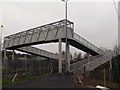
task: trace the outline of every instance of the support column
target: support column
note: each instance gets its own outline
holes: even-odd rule
[[[6,58],[6,49],[4,49],[4,61],[5,73],[5,78],[7,78],[7,64],[8,60]]]
[[[5,68],[6,58],[6,49],[4,49],[4,56],[2,62],[3,60],[3,65]]]
[[[41,74],[41,58],[40,56],[38,62],[39,60],[39,74]]]
[[[3,66],[6,67],[6,49],[4,49],[4,57],[3,62]]]
[[[62,43],[60,38],[59,41],[59,73],[62,73]]]
[[[66,68],[67,72],[70,72],[70,46],[68,41],[67,43],[67,62],[66,60],[67,64],[66,62]]]
[[[112,72],[112,61],[110,59],[109,63],[110,61],[109,73],[109,78],[111,82],[113,80],[112,75],[113,77]]]
[[[70,45],[68,41],[67,43],[67,69],[69,73],[70,71]]]
[[[12,55],[12,60],[14,60],[14,52],[15,54],[14,49]]]
[[[4,62],[6,59],[6,49],[4,49]]]
[[[25,60],[26,58],[25,63],[25,75],[27,75],[27,58],[25,54]]]

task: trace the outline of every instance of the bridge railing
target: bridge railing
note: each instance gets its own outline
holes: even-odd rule
[[[85,66],[85,65],[95,61],[96,60],[102,61],[103,59],[105,60],[101,63],[107,62],[105,61],[112,58],[112,56],[115,56],[115,53],[112,51],[106,51],[108,52],[104,55],[100,55],[92,56],[88,58],[81,61],[79,61],[70,65],[70,70],[73,71],[74,71],[83,66]]]
[[[48,24],[33,28],[32,28],[28,30],[27,30],[14,34],[4,37],[4,48],[8,48],[18,46],[20,46],[24,44],[24,45],[26,44],[30,44],[36,42],[47,40],[51,40],[56,39],[56,37],[58,38],[63,36],[65,35],[61,35],[62,30],[61,29],[60,33],[58,33],[60,29],[64,27],[65,25],[65,21],[67,20],[63,19],[65,20],[62,20]],[[72,30],[73,30],[74,26],[73,22],[72,22],[68,20],[67,21],[67,27]]]
[[[71,66],[71,70],[74,69],[72,70],[76,72],[75,73],[80,71],[83,66],[92,65],[93,63],[96,64],[92,69],[88,68],[91,69],[86,71],[90,71],[102,64],[103,64],[108,61],[110,60],[115,56],[116,56],[115,52],[110,52],[105,55],[101,56],[99,55],[91,57],[90,61],[89,59],[85,59],[87,60],[85,62],[87,63],[83,63],[82,61],[77,63],[74,63],[75,66],[76,64],[77,68],[73,69],[73,65],[72,63]],[[79,68],[77,64],[78,64],[81,63],[83,64],[79,65]],[[82,72],[81,74],[83,74]],[[98,63],[100,64],[97,64]]]
[[[56,27],[61,27],[65,25],[65,21],[67,20],[63,19],[65,20],[62,20],[48,24],[37,27],[29,29],[30,30],[26,30],[15,34],[10,35],[5,37],[5,40],[10,39],[11,39],[23,36],[33,34],[33,32],[36,33],[41,31],[42,30],[46,30]],[[68,20],[67,21],[67,27],[72,28],[73,28],[73,22],[72,22]]]
[[[83,73],[94,70],[96,68],[100,66],[100,65],[105,63],[110,60],[115,56],[116,56],[115,52],[110,52],[105,55],[100,57],[98,56],[99,57],[95,59],[90,61],[91,62],[85,63],[87,64],[82,65],[75,70],[74,69],[73,79],[74,83],[77,83],[78,81],[77,77],[78,79],[78,75],[80,77]],[[86,65],[90,65],[89,69],[88,67],[87,70],[85,70],[84,66],[88,66]],[[94,65],[93,66],[93,64],[94,64]]]
[[[82,66],[83,66],[92,61],[102,56],[100,55],[96,55],[98,56],[92,56],[88,58],[81,61],[79,61],[70,65],[70,71],[73,71],[77,69]]]
[[[103,51],[88,41],[82,37],[75,33],[74,34],[74,38],[76,39],[86,46],[95,51],[99,53],[99,54],[103,54]]]
[[[62,31],[61,29],[60,33],[58,33],[58,29],[60,30],[61,27],[62,29],[65,25],[65,20],[66,22],[65,18],[64,20],[62,20],[48,24],[41,26],[29,29],[18,33],[14,34],[4,37],[4,48],[14,47],[15,46],[19,46],[23,44],[28,44],[29,42],[29,44],[33,42],[38,42],[39,40],[43,40],[52,39],[50,40],[56,39],[56,35],[57,36],[60,37],[65,36],[60,34]],[[70,29],[73,29],[74,25],[73,22],[67,20],[67,27]]]

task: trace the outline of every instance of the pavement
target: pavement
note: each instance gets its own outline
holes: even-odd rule
[[[73,83],[73,74],[52,74],[54,75],[50,75],[46,77],[43,77],[39,78],[26,81],[18,83],[3,87],[4,88],[86,88],[88,87],[77,86],[74,84]]]

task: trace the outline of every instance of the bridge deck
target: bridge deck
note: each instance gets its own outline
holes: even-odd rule
[[[42,26],[34,28],[31,29],[26,31],[11,35],[4,38],[4,48],[11,49],[19,48],[20,47],[33,45],[38,44],[40,44],[54,42],[58,42],[58,39],[62,38],[62,41],[65,41],[65,20],[61,20],[61,21],[56,22]],[[67,38],[70,39],[70,45],[71,45],[86,52],[88,52],[93,55],[103,54],[102,53],[102,51],[94,45],[89,42],[75,33],[74,32],[74,27],[73,22],[67,21],[67,29],[68,33]]]

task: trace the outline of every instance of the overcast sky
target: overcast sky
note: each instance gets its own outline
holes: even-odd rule
[[[70,2],[70,0],[69,0],[68,5],[68,20],[74,22],[74,31],[78,34],[86,39],[98,47],[103,47],[112,49],[118,39],[118,20],[117,15],[113,2]],[[3,36],[6,36],[12,34],[29,29],[35,27],[43,25],[56,21],[64,19],[65,13],[65,3],[64,3],[59,0],[59,2],[25,2],[21,2],[17,3],[13,2],[8,3],[1,3],[0,6],[0,24],[1,22],[4,26],[3,31]],[[53,43],[45,45],[38,45],[36,46],[46,50],[54,52],[58,52],[58,43],[55,44]],[[76,49],[72,47],[71,47],[71,52],[73,53],[77,51],[77,52],[80,51]],[[63,51],[65,46],[63,44]]]

